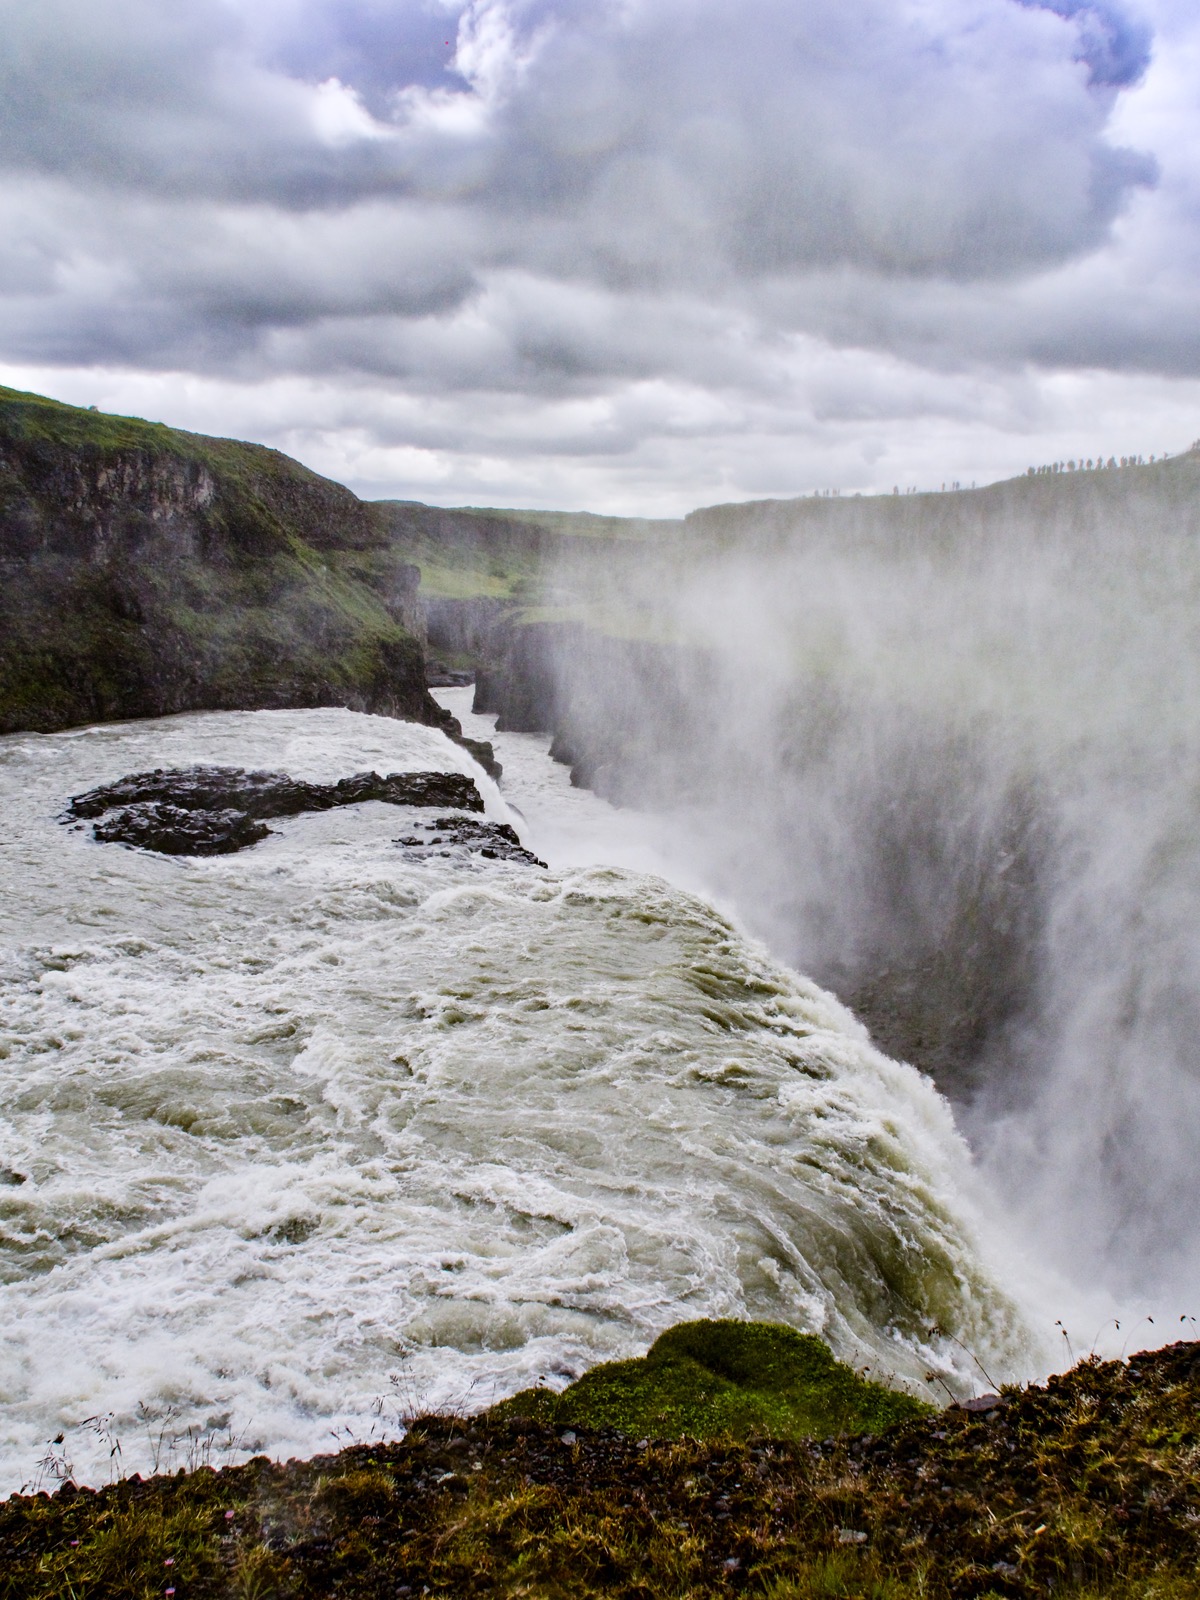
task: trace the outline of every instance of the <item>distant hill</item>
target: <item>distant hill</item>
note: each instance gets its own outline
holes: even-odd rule
[[[431,507],[416,502],[384,501],[370,503],[371,515],[395,548],[422,567],[422,593],[435,599],[505,598],[542,603],[555,588],[564,585],[572,592],[591,588],[598,573],[643,559],[647,548],[674,540],[684,528],[681,521],[634,519],[555,511]]]
[[[1132,527],[1149,514],[1156,526],[1171,526],[1177,531],[1200,535],[1200,447],[1149,463],[1024,475],[976,489],[924,493],[791,498],[732,503],[698,509],[683,519],[684,538],[694,546],[721,548],[752,540],[757,547],[794,545],[833,538],[848,545],[858,541],[902,553],[907,549],[933,554],[940,549],[969,550],[974,540],[1003,535],[1006,528],[1053,524],[1058,534],[1074,531],[1085,537],[1098,527],[1119,524]]]

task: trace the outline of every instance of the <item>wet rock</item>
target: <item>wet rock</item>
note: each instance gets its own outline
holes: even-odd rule
[[[425,682],[428,688],[445,687],[469,687],[474,681],[474,671],[453,669],[449,667],[443,662],[435,658],[428,658],[426,664]]]
[[[429,832],[405,836],[395,842],[426,857],[431,854],[448,854],[448,846],[459,846],[486,859],[496,859],[545,868],[547,864],[522,846],[518,835],[510,825],[468,817],[438,817],[428,825]]]
[[[972,1413],[990,1413],[1002,1407],[1005,1403],[1001,1397],[994,1393],[987,1393],[959,1402],[951,1408]]]
[[[69,817],[91,819],[120,806],[159,801],[189,811],[213,811],[235,809],[250,817],[269,819],[370,801],[410,806],[444,806],[482,812],[484,803],[472,778],[458,773],[418,772],[382,776],[373,772],[359,773],[330,785],[294,779],[286,773],[204,765],[180,769],[161,769],[134,775],[74,797],[67,808]]]
[[[0,1168],[0,1186],[16,1187],[23,1185],[28,1181],[26,1175],[9,1168]]]
[[[456,735],[449,735],[478,762],[489,776],[498,781],[503,773],[502,765],[495,756],[494,748],[490,741],[475,739],[462,734]]]
[[[271,832],[266,825],[237,810],[191,810],[167,803],[149,802],[125,806],[108,819],[97,823],[93,831],[96,841],[104,843],[120,843],[171,855],[203,856],[233,853],[257,843]]]
[[[101,818],[92,831],[99,842],[121,843],[166,854],[196,856],[233,853],[257,843],[270,833],[263,820],[373,801],[412,807],[456,807],[468,811],[483,811],[483,801],[473,780],[464,774],[433,772],[395,774],[359,773],[330,785],[297,780],[285,773],[199,765],[183,769],[161,769],[133,775],[72,798],[62,821]]]

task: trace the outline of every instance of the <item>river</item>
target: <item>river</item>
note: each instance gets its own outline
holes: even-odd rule
[[[7,1489],[266,1454],[285,1457],[397,1432],[422,1408],[475,1410],[532,1382],[564,1383],[596,1361],[637,1353],[672,1322],[703,1315],[778,1318],[823,1334],[839,1354],[904,1387],[977,1387],[976,1360],[1001,1377],[1044,1366],[1046,1355],[948,1106],[916,1071],[883,1057],[836,999],[780,963],[699,892],[666,822],[619,811],[576,789],[534,736],[500,736],[501,789],[437,730],[330,709],[196,715],[0,740],[4,912],[0,935],[0,1399],[0,1484]],[[277,769],[324,782],[367,769],[471,771],[493,819],[511,821],[549,869],[404,847],[415,814],[377,802],[275,822],[269,839],[239,855],[183,860],[101,843],[59,819],[70,795],[130,773],[199,762]],[[471,723],[461,690],[443,696]]]

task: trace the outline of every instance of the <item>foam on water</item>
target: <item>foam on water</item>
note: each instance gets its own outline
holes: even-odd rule
[[[595,1361],[637,1352],[673,1321],[706,1314],[772,1317],[824,1333],[838,1353],[920,1388],[931,1366],[953,1378],[966,1358],[933,1324],[1005,1372],[1037,1362],[976,1216],[972,1170],[945,1104],[916,1073],[881,1056],[837,1001],[773,960],[704,901],[651,875],[599,864],[543,871],[461,854],[416,861],[396,844],[406,814],[378,803],[272,823],[275,835],[246,854],[186,862],[97,843],[55,820],[68,796],[134,771],[199,762],[273,767],[325,782],[367,768],[472,770],[494,818],[511,819],[501,793],[440,732],[383,719],[325,710],[199,715],[0,742],[4,903],[0,965],[0,1163],[28,1180],[0,1190],[0,1478],[9,1489],[30,1480],[47,1441],[63,1430],[78,1478],[103,1477],[111,1435],[121,1438],[125,1470],[146,1469],[163,1439],[231,1430],[246,1450],[306,1454],[392,1426],[404,1408],[483,1405],[542,1377],[559,1385]],[[516,821],[527,843],[545,855],[554,829]]]

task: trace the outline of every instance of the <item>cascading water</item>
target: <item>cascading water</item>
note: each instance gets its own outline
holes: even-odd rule
[[[593,734],[627,794],[648,796],[692,871],[781,957],[837,991],[890,1053],[922,1065],[950,1095],[1007,1227],[1048,1273],[1040,1321],[1074,1315],[1084,1351],[1106,1316],[1125,1326],[1099,1347],[1118,1350],[1143,1312],[1157,1318],[1137,1336],[1152,1343],[1195,1313],[1200,1252],[1191,1194],[1200,1147],[1200,654],[1196,460],[1156,467],[1157,478],[1098,473],[1043,496],[1039,482],[916,505],[882,500],[831,508],[769,507],[709,542],[695,535],[626,588],[658,635],[688,647],[658,663],[669,683],[646,683],[642,664],[625,675],[560,661],[560,692],[580,747]]]
[[[511,816],[499,791],[440,733],[413,725],[327,710],[209,714],[0,741],[5,899],[0,977],[0,1291],[5,1339],[0,1352],[0,1465],[8,1488],[30,1482],[50,1439],[49,1470],[102,1479],[116,1438],[126,1472],[209,1454],[223,1436],[231,1451],[312,1452],[395,1425],[405,1407],[480,1406],[541,1378],[558,1385],[594,1361],[635,1353],[672,1322],[704,1314],[772,1317],[823,1333],[840,1355],[921,1389],[930,1370],[971,1387],[970,1351],[1000,1377],[1044,1361],[1004,1281],[1009,1270],[981,1219],[973,1171],[946,1104],[914,1070],[881,1056],[838,1002],[770,957],[701,898],[636,868],[672,867],[670,838],[578,794],[529,740],[504,748],[524,838],[554,869],[404,848],[405,814],[379,802],[273,822],[274,835],[242,854],[186,861],[99,843],[57,821],[69,796],[133,772],[199,763],[272,768],[325,783],[365,769],[473,771],[493,819]]]

